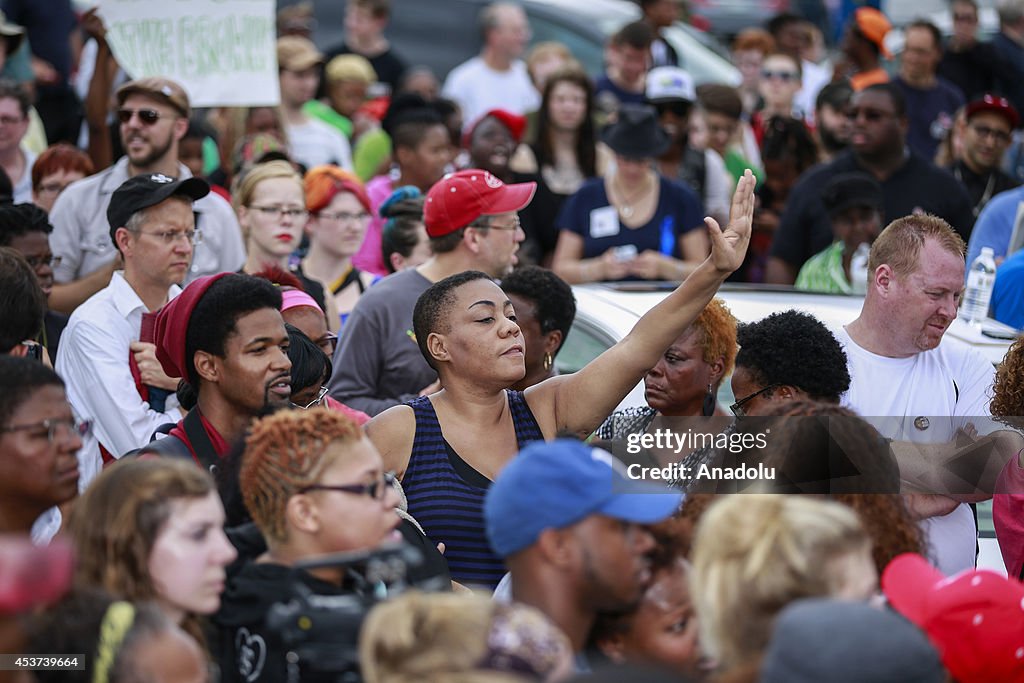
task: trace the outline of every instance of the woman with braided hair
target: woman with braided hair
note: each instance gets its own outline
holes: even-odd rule
[[[292,566],[304,559],[334,553],[369,551],[389,541],[396,542],[415,534],[425,543],[421,533],[413,527],[410,534],[398,527],[408,525],[396,510],[401,502],[391,474],[384,472],[381,457],[356,423],[340,413],[319,408],[278,412],[254,422],[246,441],[246,447],[238,475],[242,498],[266,544],[265,551],[246,563],[229,581],[220,610],[213,620],[220,632],[220,661],[222,681],[284,681],[288,677],[284,645],[264,622],[271,605],[289,600],[296,581],[320,596],[360,595],[366,599],[380,596],[361,594],[362,587],[340,568],[295,571]],[[354,634],[352,642],[345,642],[345,634],[338,634],[338,647],[355,647]],[[438,573],[438,585],[447,586],[447,576]],[[302,670],[301,681],[313,680],[308,671]]]

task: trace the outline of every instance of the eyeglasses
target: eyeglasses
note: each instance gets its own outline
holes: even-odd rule
[[[55,256],[51,255],[43,256],[24,257],[25,261],[34,269],[37,269],[43,266],[48,266],[55,268],[59,266],[62,261],[62,256]]]
[[[743,417],[747,414],[744,406],[758,396],[776,389],[778,385],[772,384],[741,399],[731,405],[729,410],[738,418]]]
[[[798,73],[791,71],[784,71],[762,70],[761,77],[766,80],[776,78],[785,82],[790,82],[798,79]]]
[[[1011,134],[1005,131],[993,129],[983,125],[969,125],[968,127],[977,135],[982,138],[991,138],[998,143],[1005,144],[1011,140]]]
[[[953,14],[953,22],[970,23],[977,23],[978,19],[977,15],[971,14]]]
[[[203,238],[201,230],[185,231],[146,232],[141,230],[136,230],[137,234],[147,235],[155,237],[161,240],[166,245],[170,245],[178,242],[183,239],[194,246],[200,244]]]
[[[351,494],[368,496],[378,501],[385,497],[387,490],[394,486],[397,478],[394,472],[385,472],[381,479],[367,484],[336,485],[318,484],[309,485],[298,490],[300,494],[318,490],[342,492]]]
[[[54,443],[57,439],[58,432],[61,427],[65,429],[67,434],[83,438],[91,433],[93,422],[89,420],[78,420],[74,418],[54,418],[31,424],[10,426],[0,429],[0,433],[9,432],[37,430],[46,430],[49,443]]]
[[[27,117],[0,116],[0,125],[11,126],[23,123]]]
[[[485,223],[476,224],[472,227],[487,228],[498,230],[516,231],[521,229],[521,221],[518,215],[514,215],[514,224],[510,226],[506,225],[497,225],[490,221],[492,219],[486,219]]]
[[[248,208],[259,212],[268,218],[273,217],[273,218],[282,219],[286,217],[293,220],[302,220],[308,218],[309,213],[306,209],[293,208],[289,208],[278,206],[260,206],[250,205]]]
[[[352,213],[344,211],[332,212],[322,211],[316,214],[319,219],[333,220],[338,222],[347,223],[355,221],[362,222],[369,220],[370,214],[366,212]]]
[[[127,124],[132,120],[133,116],[137,114],[140,122],[147,126],[151,126],[157,123],[161,116],[160,112],[152,109],[140,109],[136,110],[124,108],[117,111],[118,120],[123,124]]]
[[[328,392],[328,386],[321,386],[315,399],[304,406],[298,404],[292,403],[292,406],[303,410],[307,410],[315,406],[319,406]]]
[[[327,333],[318,340],[316,341],[316,345],[326,354],[332,357],[335,350],[338,337],[332,333]]]

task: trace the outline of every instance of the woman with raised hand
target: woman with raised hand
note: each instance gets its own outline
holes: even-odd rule
[[[529,441],[554,438],[558,433],[590,434],[703,310],[727,276],[742,263],[751,230],[754,178],[749,172],[739,181],[733,199],[730,223],[724,230],[711,218],[705,220],[714,249],[680,286],[642,317],[627,336],[577,373],[547,379],[521,393],[507,389],[525,376],[524,343],[512,304],[494,281],[481,272],[469,271],[440,280],[420,296],[414,312],[414,336],[426,361],[438,371],[443,390],[387,410],[369,422],[366,430],[387,465],[402,478],[410,509],[434,543],[443,542],[454,581],[495,586],[505,570],[487,544],[482,515],[483,498],[491,481],[508,461]]]

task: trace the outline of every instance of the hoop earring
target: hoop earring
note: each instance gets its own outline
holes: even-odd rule
[[[549,372],[553,364],[553,356],[549,353],[545,353],[543,359],[543,369]]]
[[[713,416],[716,405],[716,397],[710,382],[702,405],[702,416],[707,417]]]

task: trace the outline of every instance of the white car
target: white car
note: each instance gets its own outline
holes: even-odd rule
[[[559,372],[574,372],[625,336],[633,327],[639,318],[676,287],[675,283],[647,282],[582,285],[573,287],[577,305],[577,314],[570,333],[556,360]],[[835,329],[855,319],[861,310],[863,297],[800,292],[787,287],[757,286],[738,284],[725,284],[716,295],[725,302],[739,322],[756,322],[774,312],[796,309],[813,315],[829,327]],[[1015,330],[993,320],[986,323],[980,331],[957,318],[945,334],[964,341],[978,350],[995,365],[1001,361],[1016,334]],[[978,505],[980,547],[979,566],[1005,572],[993,529],[990,502]],[[639,383],[622,402],[620,408],[645,405],[643,384]],[[723,381],[718,402],[727,406],[734,402],[729,381]]]

